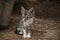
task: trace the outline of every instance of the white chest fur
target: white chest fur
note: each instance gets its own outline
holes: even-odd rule
[[[30,26],[33,22],[33,18],[31,18],[23,22],[24,27]]]

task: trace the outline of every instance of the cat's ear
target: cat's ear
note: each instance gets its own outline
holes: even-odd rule
[[[30,8],[28,11],[28,13],[32,12],[33,10],[33,8]]]
[[[21,14],[24,14],[25,13],[25,9],[22,5],[21,7]]]
[[[34,15],[35,13],[34,8],[33,7],[29,9],[28,13]]]

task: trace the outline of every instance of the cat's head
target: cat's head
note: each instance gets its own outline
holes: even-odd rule
[[[28,10],[26,9],[22,6],[21,7],[21,11],[22,17],[26,18],[27,19],[34,17],[35,12],[33,7]]]

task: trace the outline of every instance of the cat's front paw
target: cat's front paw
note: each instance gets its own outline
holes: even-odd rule
[[[28,34],[27,38],[31,38],[30,34],[29,36]]]
[[[31,34],[29,33],[28,32],[27,38],[31,38]]]
[[[23,35],[23,38],[31,38],[31,35]]]
[[[23,35],[23,38],[27,38],[27,35]]]

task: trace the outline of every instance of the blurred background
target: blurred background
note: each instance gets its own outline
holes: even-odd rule
[[[35,20],[34,20],[34,24],[32,25],[32,29],[33,29],[32,35],[33,34],[33,36],[31,40],[37,40],[37,39],[40,39],[40,40],[60,40],[59,37],[60,37],[60,29],[59,28],[60,28],[60,0],[0,0],[0,40],[6,40],[7,39],[7,40],[20,40],[20,39],[23,40],[23,38],[21,36],[17,35],[14,32],[16,28],[16,23],[18,23],[20,21],[20,15],[21,15],[21,12],[20,11],[21,11],[21,6],[23,6],[24,8],[26,8],[26,9],[30,9],[31,7],[34,7],[34,10],[35,10]],[[35,39],[35,38],[37,38]],[[36,34],[35,33],[36,33]],[[36,36],[36,37],[35,37]],[[29,40],[30,40],[30,39]]]

